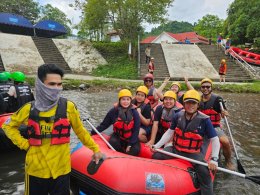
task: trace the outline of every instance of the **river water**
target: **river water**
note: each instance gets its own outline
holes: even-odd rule
[[[253,175],[260,175],[260,105],[260,96],[256,94],[235,94],[221,93],[226,102],[230,116],[228,119],[239,156],[242,164],[248,176]],[[64,91],[63,96],[75,102],[81,113],[82,118],[86,117],[90,117],[92,122],[96,125],[100,123],[108,111],[117,100],[117,92],[111,92],[89,93],[77,91]],[[24,165],[25,153],[21,151],[12,151],[14,152],[3,153],[1,154],[0,167],[0,194],[11,194],[18,195],[23,194],[24,188]],[[232,175],[220,172],[218,172],[214,184],[214,190],[215,194],[231,194],[229,195],[238,194],[251,194],[253,195],[260,194],[260,186],[248,180]],[[78,143],[78,139],[74,136],[72,136],[71,147],[72,149]],[[223,156],[221,161],[224,161]]]

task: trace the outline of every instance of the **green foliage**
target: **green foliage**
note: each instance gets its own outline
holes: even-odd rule
[[[23,16],[29,20],[34,23],[37,21],[40,11],[38,2],[36,2],[33,0],[1,0],[0,3],[0,12],[4,12],[11,13]]]
[[[223,25],[224,21],[217,16],[215,15],[206,14],[208,15],[203,16],[202,19],[198,20],[198,22],[194,28],[194,29],[198,34],[203,36],[205,37],[212,38],[213,41],[215,41],[217,37],[218,34],[223,31]]]
[[[167,13],[167,9],[174,0],[162,0],[158,1],[152,0],[121,0],[117,1],[111,0],[88,0],[85,4],[83,11],[83,20],[79,27],[81,33],[89,31],[91,33],[99,31],[103,34],[103,29],[106,24],[110,25],[115,30],[121,29],[122,32],[120,36],[122,40],[131,40],[132,42],[136,40],[138,35],[142,30],[141,24],[144,22],[153,23],[158,23],[164,21],[164,17]]]
[[[146,33],[145,36],[158,35],[162,33],[163,32],[169,32],[176,33],[189,32],[193,31],[193,25],[187,22],[170,21],[155,28],[152,28],[151,32],[150,33]]]
[[[57,8],[55,7],[53,7],[49,4],[46,5],[42,7],[41,8],[41,16],[40,20],[53,20],[63,25],[67,30],[67,36],[71,34],[71,32],[72,32],[70,27],[72,23],[71,22],[67,17],[67,15],[63,12]]]
[[[95,76],[102,76],[110,78],[132,79],[136,79],[137,77],[137,66],[136,61],[132,60],[131,61],[127,55],[128,51],[128,44],[125,42],[117,42],[115,43],[111,42],[107,43],[99,42],[94,42],[93,45],[102,55],[107,61],[109,63],[106,65],[100,65],[95,69],[91,73]]]
[[[235,0],[230,6],[228,10],[228,16],[227,21],[225,27],[227,30],[227,34],[231,37],[233,42],[236,44],[243,44],[246,42],[253,42],[253,38],[260,37],[260,5],[259,0],[246,0],[248,1],[240,0]]]

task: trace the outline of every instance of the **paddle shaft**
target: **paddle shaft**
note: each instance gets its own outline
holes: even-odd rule
[[[157,149],[155,149],[157,152],[167,155],[177,158],[179,158],[193,163],[201,165],[208,167],[208,164],[207,163],[196,160],[186,157],[176,154],[161,150]],[[231,174],[239,176],[239,177],[246,178],[246,175],[241,173],[229,170],[224,168],[218,167],[217,166],[217,170]]]
[[[229,124],[226,116],[224,116],[224,119],[228,129],[232,144],[234,148],[235,153],[237,160],[239,160],[238,153],[237,152],[233,138]],[[219,103],[222,111],[223,110],[224,110],[222,102],[221,101]]]
[[[83,119],[83,121],[87,121],[87,122],[95,132],[96,133],[101,137],[101,138],[109,147],[111,149],[114,151],[116,151],[103,136],[95,127],[96,126],[93,126],[91,122],[87,119]]]

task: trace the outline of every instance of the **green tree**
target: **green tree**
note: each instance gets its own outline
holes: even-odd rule
[[[220,19],[218,16],[214,15],[206,14],[208,15],[203,16],[202,19],[198,20],[198,23],[195,25],[194,30],[199,34],[205,37],[211,38],[214,40],[215,40],[218,34],[223,31],[223,28],[224,20]]]
[[[226,34],[231,37],[233,42],[237,44],[243,44],[246,42],[253,42],[253,38],[260,37],[260,4],[259,0],[246,0],[248,1],[240,0],[235,0],[230,6],[228,9],[228,16],[225,25],[226,30]]]
[[[158,35],[162,33],[163,32],[169,32],[176,33],[189,32],[193,31],[193,25],[190,23],[186,22],[170,21],[157,27],[152,29],[150,33],[146,33],[146,36],[154,35]]]
[[[169,7],[174,0],[159,0],[161,1],[153,0],[120,0],[116,1],[112,0],[89,0],[85,2],[84,15],[84,19],[81,26],[87,28],[91,28],[88,30],[96,30],[96,28],[102,29],[106,24],[111,24],[112,28],[116,30],[120,29],[122,32],[120,36],[122,40],[131,40],[133,41],[137,39],[137,35],[143,30],[141,26],[143,22],[153,23],[157,23],[162,22],[166,19],[164,17],[167,12],[167,7]],[[99,24],[93,24],[94,21]]]
[[[63,25],[64,25],[67,30],[67,35],[71,35],[72,29],[71,31],[71,27],[70,27],[72,23],[71,20],[68,19],[66,14],[57,8],[56,7],[52,7],[50,4],[44,5],[46,6],[41,7],[41,15],[40,20],[52,20],[57,22]]]
[[[34,23],[36,22],[39,16],[40,10],[39,4],[38,3],[33,1],[34,0],[1,0],[0,3],[0,12],[4,12],[11,13],[23,16],[29,20]]]

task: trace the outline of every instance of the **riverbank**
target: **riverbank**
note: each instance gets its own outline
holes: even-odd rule
[[[135,91],[138,86],[143,85],[143,80],[132,80],[116,79],[101,77],[96,77],[84,75],[67,74],[64,78],[63,85],[64,90],[68,90],[79,89],[79,86],[82,85],[82,89],[88,92],[94,92],[105,91],[118,90],[123,88],[127,88],[133,91]],[[260,80],[248,83],[232,83],[220,84],[219,82],[215,82],[213,88],[214,90],[223,92],[246,93],[260,93]],[[34,86],[35,76],[30,76],[25,80],[32,86]],[[195,89],[199,89],[201,83],[197,82],[191,82]],[[187,90],[186,86],[184,82],[180,82],[182,90]],[[162,81],[156,81],[154,86],[159,87],[162,83]],[[172,81],[170,81],[164,89],[169,89]]]

